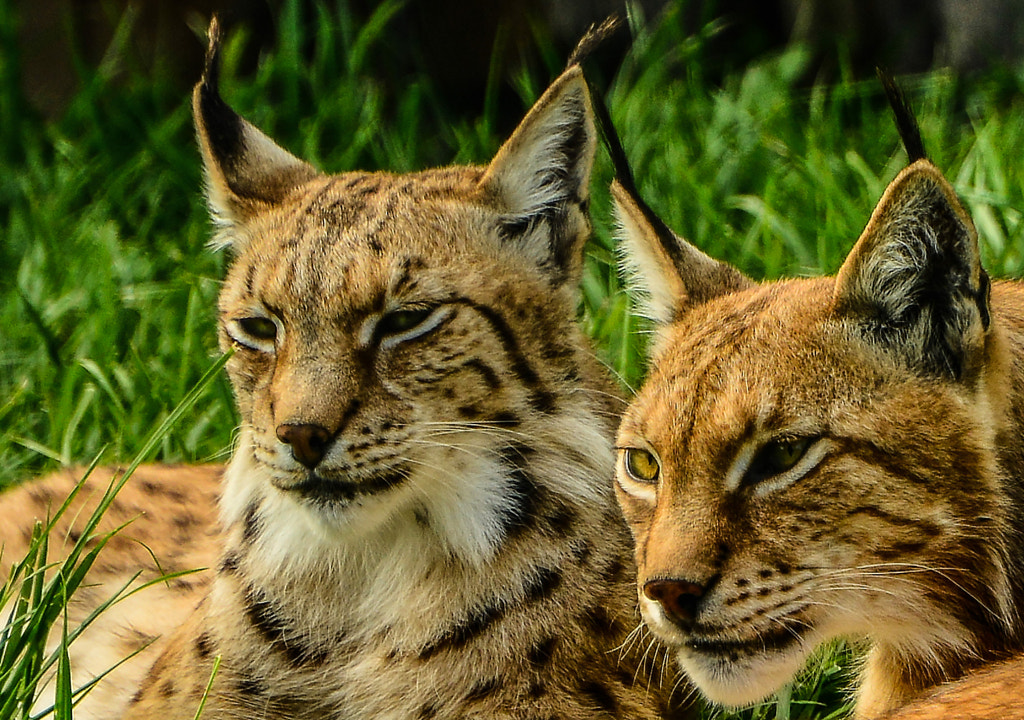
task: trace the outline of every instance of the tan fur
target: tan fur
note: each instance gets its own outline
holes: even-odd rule
[[[127,718],[191,718],[220,658],[203,718],[523,718],[650,718],[686,716],[676,678],[655,667],[631,591],[630,539],[614,500],[612,435],[622,402],[575,325],[595,135],[586,87],[578,66],[559,77],[487,167],[451,167],[402,175],[356,172],[325,176],[289,154],[223,104],[217,88],[217,25],[213,25],[206,74],[194,93],[194,109],[218,243],[234,255],[220,298],[220,335],[242,420],[237,449],[225,472],[220,516],[225,532],[210,593],[169,639],[131,702]]]
[[[921,159],[893,181],[837,277],[740,284],[680,239],[657,233],[622,186],[612,188],[628,242],[646,249],[632,254],[640,281],[662,290],[647,293],[659,318],[649,377],[625,415],[619,433],[618,496],[635,537],[640,603],[646,622],[659,638],[675,647],[683,668],[711,700],[733,706],[761,700],[790,680],[817,646],[838,635],[867,636],[872,645],[860,687],[856,717],[876,718],[945,681],[1024,648],[1020,611],[1024,598],[1024,286],[1003,282],[991,286],[979,263],[975,227],[937,168]],[[628,472],[626,460],[652,456],[659,466],[654,480],[641,463]],[[698,275],[698,298],[689,290]]]
[[[1024,720],[1024,657],[987,667],[957,682],[944,685],[901,710],[886,716],[887,720]]]

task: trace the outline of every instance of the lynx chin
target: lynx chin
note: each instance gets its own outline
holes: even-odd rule
[[[78,717],[192,718],[218,657],[220,664],[203,718],[431,719],[456,718],[559,719],[691,717],[677,679],[652,666],[632,586],[631,540],[615,500],[613,434],[623,403],[575,324],[585,244],[589,236],[588,199],[596,137],[587,87],[575,63],[553,82],[487,167],[450,167],[406,174],[375,172],[322,173],[287,152],[229,108],[218,92],[218,27],[213,22],[204,77],[194,91],[193,108],[218,246],[232,255],[220,299],[219,335],[243,425],[229,466],[142,468],[120,500],[122,515],[143,514],[127,533],[140,537],[171,570],[203,563],[213,568],[185,586],[136,595],[130,618],[112,614],[104,631],[81,640],[75,672],[97,672],[126,648],[160,635],[154,646],[115,673]],[[5,497],[3,506],[18,526],[64,489],[65,476],[30,484]],[[140,567],[141,546],[124,540],[133,557],[113,547],[94,581],[111,585]]]

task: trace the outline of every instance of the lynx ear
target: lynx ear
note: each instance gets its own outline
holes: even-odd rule
[[[572,66],[554,81],[494,157],[480,183],[485,193],[498,199],[504,214],[498,230],[505,243],[513,243],[549,276],[554,285],[578,277],[582,267],[583,247],[589,236],[589,186],[596,144],[596,135],[588,91],[579,66]]]
[[[313,167],[289,154],[256,128],[239,116],[224,102],[219,93],[219,64],[220,34],[218,21],[214,16],[209,27],[209,41],[204,75],[193,91],[193,112],[198,139],[203,158],[208,201],[213,218],[220,230],[212,245],[220,247],[239,242],[241,235],[233,230],[262,209],[280,202],[291,190],[319,174]]]
[[[672,232],[635,193],[629,191],[626,184],[617,180],[610,186],[618,225],[622,262],[631,294],[639,301],[641,314],[660,324],[671,323],[681,312],[719,296],[751,287],[754,283],[733,267],[713,259]]]
[[[894,352],[919,371],[960,379],[972,376],[981,358],[980,351],[989,322],[989,278],[981,266],[976,229],[947,180],[928,160],[919,160],[904,170],[888,187],[861,236],[838,273],[834,298],[836,314],[852,320],[866,339]]]

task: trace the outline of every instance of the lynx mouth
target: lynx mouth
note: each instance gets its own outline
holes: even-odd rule
[[[732,661],[736,661],[743,657],[759,656],[787,652],[797,645],[802,644],[799,635],[784,627],[743,640],[728,640],[691,637],[682,645],[691,652],[706,656],[714,656]]]
[[[403,466],[399,466],[358,481],[346,479],[325,477],[318,473],[311,471],[297,483],[292,484],[274,483],[278,488],[288,493],[296,495],[304,501],[319,505],[326,505],[334,507],[348,505],[360,498],[378,494],[394,489],[404,482],[408,474],[407,469]]]

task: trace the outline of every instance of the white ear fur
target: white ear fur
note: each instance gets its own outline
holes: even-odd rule
[[[611,185],[615,214],[619,227],[620,251],[628,289],[640,307],[640,314],[661,325],[672,322],[682,311],[718,296],[741,290],[754,284],[733,267],[713,259],[671,231],[639,198],[635,197],[618,180]]]
[[[681,301],[685,298],[685,290],[678,275],[639,208],[618,182],[612,184],[613,209],[617,227],[618,252],[629,295],[633,298],[637,313],[660,326],[671,322]]]
[[[596,144],[596,135],[587,87],[579,67],[574,65],[557,78],[533,107],[489,165],[483,183],[497,190],[512,215],[528,217],[556,208],[566,201],[580,202],[589,197],[589,184]]]
[[[596,147],[596,132],[588,90],[580,68],[574,65],[556,79],[497,153],[482,177],[480,187],[486,196],[497,202],[501,215],[497,231],[505,247],[513,249],[520,258],[538,267],[553,284],[575,284],[582,267],[584,246],[590,234],[588,210],[590,179]]]

